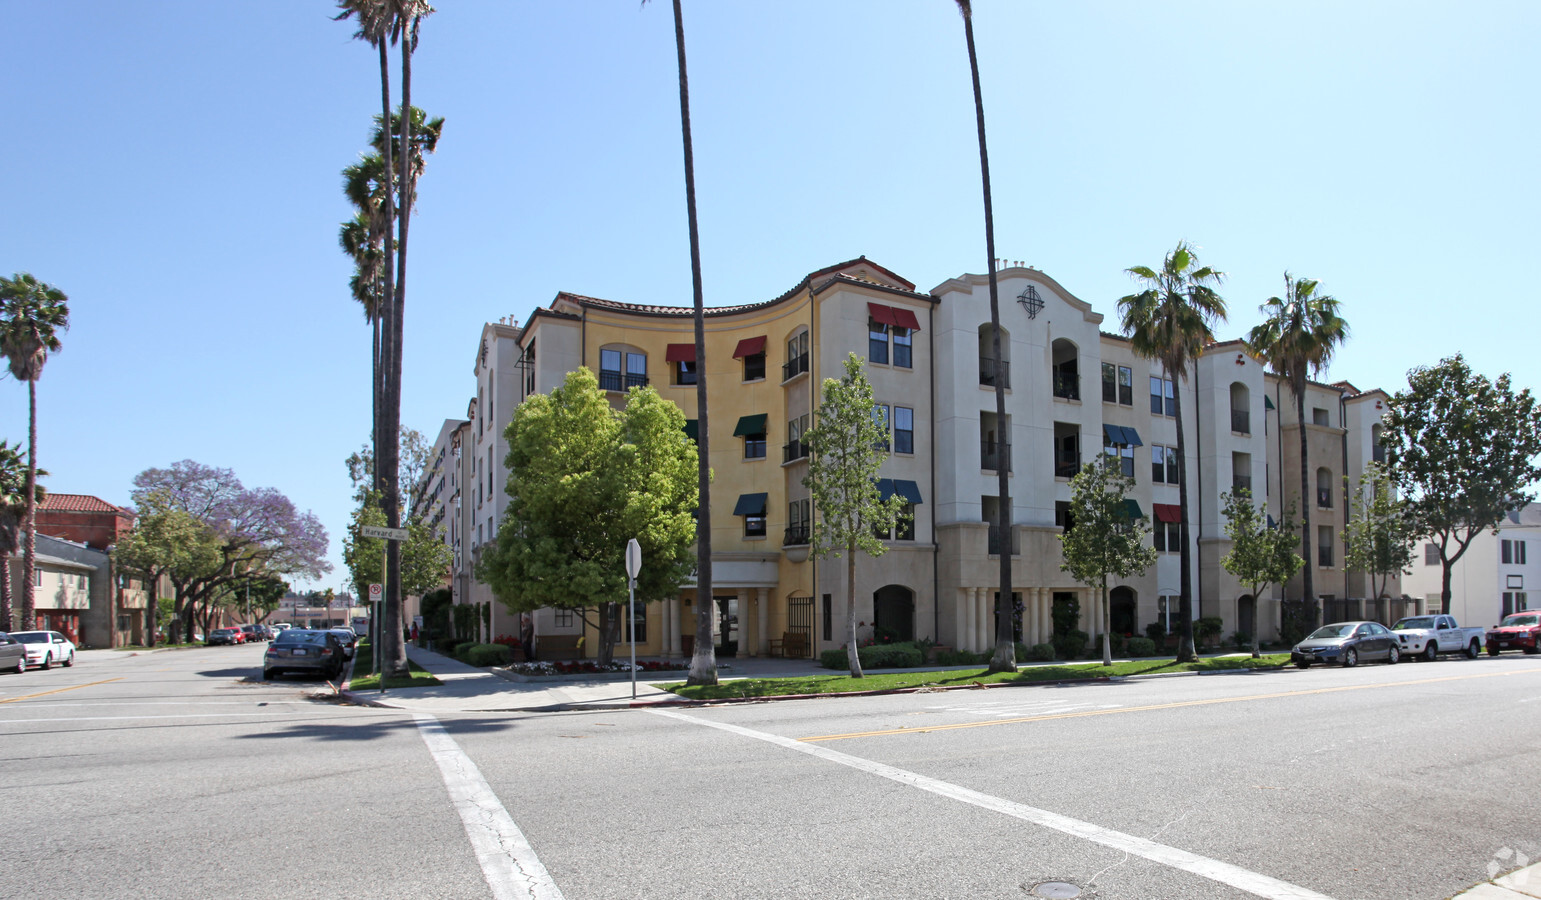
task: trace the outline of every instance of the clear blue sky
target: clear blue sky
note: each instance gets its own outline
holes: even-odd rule
[[[1537,350],[1538,145],[1541,3],[1045,2],[974,0],[991,153],[998,255],[1036,265],[1110,317],[1132,264],[1155,264],[1179,238],[1199,244],[1204,261],[1228,272],[1226,337],[1241,337],[1289,268],[1339,297],[1354,334],[1327,377],[1396,391],[1410,368],[1462,351],[1483,374],[1511,371],[1521,387],[1541,383]],[[6,141],[0,142],[0,273],[28,270],[70,294],[74,325],[39,382],[40,458],[50,489],[127,503],[134,473],[185,458],[234,469],[248,486],[275,486],[325,520],[338,569],[321,584],[343,587],[340,537],[351,507],[343,459],[368,437],[369,331],[346,286],[351,266],[336,247],[337,226],[349,213],[337,174],[362,148],[379,101],[376,57],[323,2],[231,3],[4,0]],[[511,314],[521,320],[561,289],[630,302],[689,305],[691,294],[670,2],[441,0],[415,56],[414,103],[448,120],[423,184],[411,234],[403,420],[429,435],[465,409],[481,323]],[[985,266],[973,109],[961,21],[951,0],[685,0],[707,304],[762,302],[819,267],[863,253],[926,288]],[[0,383],[0,437],[25,440],[26,391]]]

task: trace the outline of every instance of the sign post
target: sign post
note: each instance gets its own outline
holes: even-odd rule
[[[634,537],[628,541],[625,554],[625,566],[628,577],[628,601],[627,618],[631,660],[632,699],[635,700],[637,695],[635,632],[635,581],[641,567],[641,547]]]
[[[368,602],[371,616],[372,648],[372,660],[374,664],[374,670],[380,681],[380,692],[384,692],[384,679],[380,666],[383,652],[380,608],[382,595],[382,584],[372,583],[368,587]]]

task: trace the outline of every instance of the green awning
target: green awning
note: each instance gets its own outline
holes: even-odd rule
[[[699,420],[687,419],[684,424],[684,434],[693,441],[699,442]]]
[[[1125,514],[1131,521],[1144,518],[1144,514],[1137,500],[1131,499],[1125,499]]]
[[[738,422],[732,436],[762,435],[766,433],[768,414],[742,416]]]
[[[1265,409],[1276,409],[1275,405],[1270,397],[1265,394],[1264,401],[1265,399]]]
[[[767,493],[740,494],[733,515],[738,516],[765,516],[768,497]]]

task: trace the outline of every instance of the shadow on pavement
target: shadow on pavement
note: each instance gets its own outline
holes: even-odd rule
[[[341,741],[355,742],[376,740],[404,732],[415,734],[418,729],[415,721],[398,715],[389,717],[292,723],[265,732],[239,735],[240,740],[280,740],[293,739],[330,742]],[[479,718],[455,717],[451,731],[455,733],[489,734],[509,731],[517,727],[517,721],[509,718]]]

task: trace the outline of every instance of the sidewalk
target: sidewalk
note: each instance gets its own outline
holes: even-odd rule
[[[1531,898],[1541,898],[1541,862],[1511,873],[1493,882],[1484,883],[1458,895],[1451,900],[1531,900]]]

